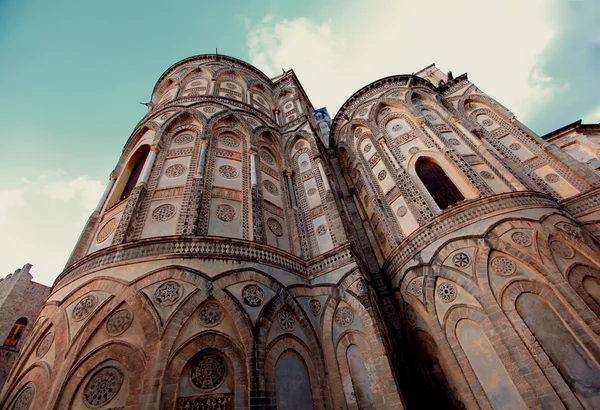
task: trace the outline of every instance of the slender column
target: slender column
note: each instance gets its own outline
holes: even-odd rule
[[[104,208],[107,198],[113,187],[116,181],[118,174],[114,171],[110,173],[109,181],[101,198],[99,201],[95,211],[100,213]]]
[[[275,120],[278,125],[282,125],[280,123],[279,110],[277,109],[274,110]]]
[[[203,141],[199,144],[201,144],[201,149],[199,161],[198,163],[197,176],[202,176],[204,173],[204,168],[206,159],[206,155],[207,149],[205,141]]]
[[[379,139],[379,143],[382,148],[396,169],[397,171],[400,167],[400,166],[388,148],[384,138]]]
[[[317,163],[321,177],[323,181],[324,186],[327,193],[331,192],[331,188],[329,182],[327,178],[321,161],[319,160]]]
[[[293,208],[297,208],[297,204],[294,185],[292,179],[292,177],[293,171],[289,170],[285,171],[286,178],[287,176],[288,188],[292,205]]]
[[[144,184],[148,181],[149,176],[158,152],[161,150],[157,145],[152,147],[143,167],[140,178],[136,185],[137,186]]]
[[[210,95],[214,95],[216,86],[216,80],[211,80],[209,92],[208,94]]]
[[[360,171],[366,186],[369,193],[372,198],[375,198],[375,193],[369,179],[366,174],[364,170],[361,167]]]
[[[255,157],[256,153],[251,151],[250,156],[251,176],[251,186],[254,187],[257,185],[256,163]]]
[[[250,90],[246,90],[246,103],[249,105],[251,105],[252,101],[251,100],[251,95]]]

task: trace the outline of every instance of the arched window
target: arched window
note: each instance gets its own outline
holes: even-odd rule
[[[128,198],[135,187],[141,174],[144,165],[149,152],[149,148],[146,144],[140,148],[136,154],[130,161],[128,165],[127,170],[129,172],[129,176],[119,200],[122,200]]]
[[[300,356],[294,351],[288,350],[281,355],[276,365],[275,375],[276,385],[276,396],[277,408],[281,409],[300,410],[313,410],[312,391],[307,370],[304,362]]]
[[[9,347],[15,347],[18,343],[27,325],[27,318],[21,318],[16,321],[4,343],[4,346]]]
[[[425,157],[421,157],[416,161],[415,169],[417,174],[441,210],[443,210],[465,199],[462,194],[438,164],[434,161]]]

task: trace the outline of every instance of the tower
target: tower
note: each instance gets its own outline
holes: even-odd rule
[[[414,75],[397,75],[378,80],[353,94],[331,121],[326,109],[314,110],[293,70],[272,79],[243,61],[220,55],[200,55],[177,62],[158,79],[147,112],[127,141],[105,191],[41,311],[0,396],[1,408],[97,409],[120,408],[167,409],[338,409],[599,407],[600,268],[598,238],[600,194],[594,159],[568,147],[571,128],[540,138],[515,119],[509,111],[469,82],[466,74],[453,79],[432,65]],[[593,156],[592,137],[576,137]]]

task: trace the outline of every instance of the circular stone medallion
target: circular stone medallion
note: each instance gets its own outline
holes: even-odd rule
[[[185,165],[181,164],[176,164],[169,166],[165,171],[165,176],[168,178],[174,178],[178,177],[182,175],[187,171],[187,167]]]
[[[314,196],[317,192],[316,188],[310,188],[307,192],[308,195],[310,196]]]
[[[72,313],[72,317],[74,321],[79,321],[84,319],[89,316],[97,305],[97,300],[96,296],[92,295],[86,296],[77,303]]]
[[[395,132],[400,132],[398,131],[402,130],[403,126],[400,124],[396,124],[392,127],[392,131]]]
[[[516,231],[518,232],[514,232],[511,236],[511,239],[518,245],[526,247],[531,245],[532,241],[529,235],[523,232],[519,231]]]
[[[193,386],[201,391],[210,391],[215,389],[221,385],[227,376],[228,371],[226,362],[220,355],[213,353],[203,353],[192,366],[190,370],[190,379]]]
[[[420,149],[418,147],[414,146],[415,147],[411,147],[408,152],[409,152],[410,155],[413,155],[420,151]]]
[[[199,319],[202,325],[206,327],[212,327],[216,326],[222,322],[224,315],[224,313],[218,303],[213,302],[209,302],[200,309],[199,314]]]
[[[485,119],[482,121],[482,125],[486,127],[489,127],[493,125],[493,122],[489,119]]]
[[[88,382],[84,390],[83,397],[85,405],[90,408],[94,409],[102,407],[108,403],[117,396],[121,388],[124,377],[123,373],[118,368],[111,366],[102,369],[95,373]]]
[[[317,299],[311,299],[309,302],[309,307],[313,315],[318,316],[320,312],[322,307],[321,302]]]
[[[292,331],[295,327],[295,320],[293,315],[291,312],[287,310],[283,310],[280,314],[278,318],[279,326],[285,331]]]
[[[154,294],[154,299],[159,305],[164,306],[168,306],[173,304],[178,301],[181,297],[183,292],[180,284],[172,281],[168,281],[160,285],[156,290]]]
[[[480,174],[482,178],[490,180],[493,179],[495,179],[494,175],[491,172],[487,171],[481,171]]]
[[[439,298],[445,303],[449,303],[455,300],[458,294],[456,286],[453,284],[448,282],[444,282],[439,285],[437,293]]]
[[[166,204],[156,207],[152,213],[151,217],[154,221],[161,222],[171,219],[176,213],[176,209],[174,205],[170,204]]]
[[[283,234],[283,229],[281,224],[277,220],[273,218],[269,218],[267,221],[267,225],[270,231],[276,236],[281,237]]]
[[[402,217],[406,215],[407,213],[407,207],[405,206],[400,206],[397,210],[397,215],[400,217]]]
[[[543,178],[549,183],[555,183],[559,182],[560,178],[557,174],[553,173],[549,173]]]
[[[279,192],[277,187],[273,182],[269,180],[265,180],[263,183],[263,185],[266,191],[270,193],[271,195],[278,196]]]
[[[117,336],[125,332],[130,326],[133,320],[133,316],[132,312],[127,309],[122,309],[112,314],[108,320],[106,326],[107,332],[109,336]]]
[[[325,225],[324,224],[317,226],[316,231],[317,235],[322,236],[326,234],[327,233],[327,229]]]
[[[46,334],[38,346],[36,350],[36,357],[38,358],[42,358],[49,350],[53,342],[55,337],[54,332],[48,332],[50,333]]]
[[[223,145],[231,148],[235,148],[239,146],[241,141],[237,138],[233,136],[229,135],[224,135],[219,138],[219,142]]]
[[[514,151],[516,151],[520,149],[521,147],[522,146],[518,143],[513,143],[509,145],[509,148]]]
[[[259,286],[251,284],[243,288],[242,294],[243,300],[245,304],[251,307],[257,307],[263,304],[264,298],[264,293],[263,289]]]
[[[176,145],[185,145],[190,143],[195,139],[194,135],[190,134],[178,134],[173,140],[173,144]]]
[[[422,286],[422,282],[420,278],[414,278],[409,284],[407,288],[408,293],[409,293],[415,296],[421,296],[423,292]]]
[[[468,267],[470,263],[470,259],[468,255],[464,252],[460,252],[460,253],[455,254],[452,259],[454,265],[458,268],[464,268]]]
[[[387,172],[386,170],[382,170],[378,173],[377,177],[379,181],[383,181],[387,176]]]
[[[335,314],[335,321],[337,325],[342,327],[346,327],[353,323],[354,318],[354,314],[352,310],[348,307],[342,307],[338,309],[337,310]]]
[[[218,169],[219,174],[223,177],[227,179],[234,179],[238,177],[238,172],[236,168],[230,165],[221,165]]]
[[[229,222],[235,219],[236,215],[235,209],[231,206],[226,204],[221,204],[216,207],[216,214],[217,218],[225,222]]]
[[[502,256],[498,256],[492,260],[490,265],[493,272],[501,276],[509,276],[515,273],[516,269],[516,264],[510,259],[506,257]]]

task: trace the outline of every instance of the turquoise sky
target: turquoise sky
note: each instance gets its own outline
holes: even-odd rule
[[[186,57],[216,51],[248,61],[272,76],[293,67],[316,106],[327,105],[331,114],[357,89],[385,75],[415,72],[433,62],[456,75],[466,71],[474,83],[514,111],[517,117],[541,134],[580,118],[590,122],[600,122],[600,1],[508,0],[501,2],[470,0],[416,2],[399,0],[361,1],[171,1],[132,1],[0,0],[0,142],[0,277],[30,261],[36,279],[48,284],[58,275],[118,159],[123,146],[137,122],[146,114],[146,107],[138,103],[148,101],[156,80],[169,66]]]

